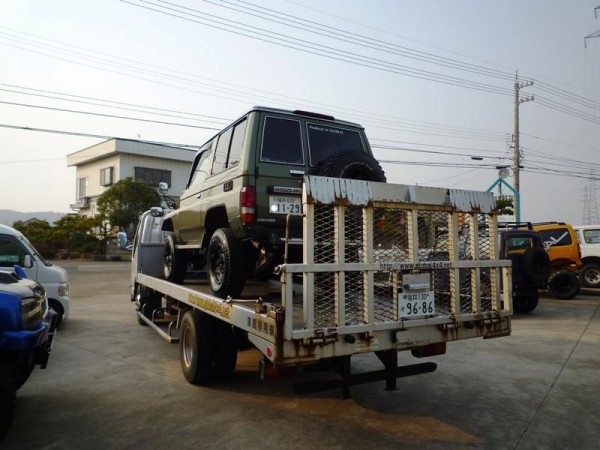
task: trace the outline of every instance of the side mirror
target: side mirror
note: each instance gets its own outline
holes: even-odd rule
[[[165,195],[168,191],[168,184],[165,182],[159,182],[158,190],[161,195]]]
[[[24,256],[24,258],[22,266],[26,268],[31,268],[33,265],[33,263],[31,255],[28,254]]]
[[[124,250],[126,249],[127,241],[127,233],[122,231],[117,233],[117,239],[118,245],[120,249]]]

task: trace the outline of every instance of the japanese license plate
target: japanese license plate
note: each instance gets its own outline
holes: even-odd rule
[[[269,196],[269,211],[273,214],[302,214],[302,205],[301,198],[297,197],[287,196]]]
[[[435,311],[434,293],[431,289],[431,276],[429,273],[403,274],[402,285],[404,290],[398,295],[399,317],[411,317],[433,315]]]
[[[400,317],[410,317],[430,315],[435,314],[435,310],[434,291],[422,291],[420,292],[403,292],[399,294],[399,313]]]

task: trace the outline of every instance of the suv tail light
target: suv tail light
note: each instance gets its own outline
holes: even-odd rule
[[[242,186],[240,193],[240,210],[241,220],[242,224],[247,225],[255,222],[256,216],[256,191],[255,187],[251,186]]]

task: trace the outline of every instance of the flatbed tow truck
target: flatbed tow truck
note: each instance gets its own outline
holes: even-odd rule
[[[379,380],[386,381],[386,389],[395,390],[398,377],[433,372],[437,364],[430,362],[398,367],[398,351],[410,350],[416,358],[445,354],[447,342],[471,338],[492,338],[510,335],[512,304],[510,261],[497,259],[497,226],[495,201],[491,193],[312,176],[306,176],[303,183],[303,215],[288,216],[288,221],[303,221],[303,263],[285,262],[277,268],[278,281],[254,282],[237,298],[219,298],[210,294],[190,276],[182,286],[163,279],[165,232],[161,231],[163,210],[156,207],[142,215],[134,241],[131,289],[131,300],[136,302],[138,322],[151,327],[171,343],[179,342],[182,371],[189,383],[204,385],[227,379],[234,373],[239,350],[254,347],[262,353],[261,372],[330,361],[341,376],[334,384],[297,386],[299,393],[335,387],[342,387],[343,398],[349,398],[351,385]],[[350,362],[352,355],[374,353],[384,365],[381,371],[352,374]]]

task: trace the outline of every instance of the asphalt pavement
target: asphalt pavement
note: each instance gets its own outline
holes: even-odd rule
[[[586,290],[569,302],[544,297],[533,313],[514,316],[512,336],[494,339],[474,339],[448,344],[447,354],[417,361],[407,351],[399,354],[401,365],[431,360],[439,365],[435,372],[399,380],[396,392],[385,391],[383,381],[352,387],[352,399],[343,400],[339,389],[298,396],[292,387],[297,381],[326,374],[305,373],[263,382],[258,379],[258,356],[254,351],[240,354],[235,376],[229,383],[203,387],[188,385],[181,372],[178,346],[169,344],[153,331],[138,324],[129,297],[129,264],[125,262],[90,262],[70,261],[61,263],[71,274],[72,314],[57,335],[47,370],[36,370],[19,392],[15,422],[1,446],[5,449],[106,449],[169,448],[236,449],[243,448],[328,449],[600,449],[600,298],[594,290]],[[373,354],[353,357],[353,371],[375,370],[382,367]]]

